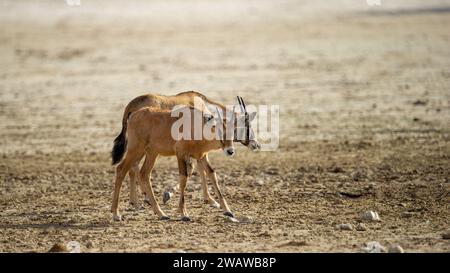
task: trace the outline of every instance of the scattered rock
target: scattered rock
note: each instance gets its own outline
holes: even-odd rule
[[[361,181],[368,177],[367,176],[365,172],[361,170],[357,170],[351,173],[351,178],[355,181]]]
[[[242,216],[238,218],[238,221],[242,223],[249,223],[253,222],[253,218],[249,216]]]
[[[268,231],[265,231],[257,235],[259,237],[271,237],[271,236]]]
[[[75,241],[71,241],[66,244],[66,246],[67,248],[70,253],[81,253],[81,246],[79,242]]]
[[[358,223],[355,228],[357,231],[366,231],[367,229],[366,225],[363,223]]]
[[[410,218],[414,216],[414,213],[412,212],[407,211],[402,213],[401,212],[401,217],[404,218]]]
[[[362,249],[364,252],[369,253],[386,253],[387,251],[385,247],[378,242],[376,241],[373,241],[365,243],[365,245]]]
[[[349,192],[341,191],[339,194],[346,197],[351,198],[358,198],[364,195],[364,193],[360,192]]]
[[[367,211],[363,213],[362,213],[360,217],[362,220],[375,221],[381,221],[379,216],[377,212],[371,211]]]
[[[270,168],[266,170],[266,173],[270,175],[279,175],[279,171],[278,168]]]
[[[388,251],[390,253],[404,253],[404,252],[403,248],[399,245],[394,245],[390,247]]]
[[[51,253],[68,253],[69,251],[65,244],[60,243],[57,243],[53,245],[48,252]]]
[[[336,226],[337,229],[342,230],[353,230],[353,226],[350,224],[340,224]]]
[[[292,246],[297,247],[302,246],[306,246],[309,244],[305,241],[290,241],[283,243],[277,246],[280,247]]]
[[[418,99],[419,100],[414,101],[413,104],[415,106],[423,106],[427,105],[428,102],[427,101]]]
[[[345,172],[343,168],[339,166],[335,165],[332,165],[329,169],[330,172],[335,173],[343,173]]]
[[[87,235],[83,235],[81,238],[82,241],[86,241],[90,239],[92,237],[90,235],[86,234]]]
[[[92,241],[87,241],[86,243],[86,247],[90,249],[94,247],[94,245]]]
[[[442,238],[448,240],[450,240],[450,231],[448,231],[442,235]]]
[[[256,184],[260,186],[263,186],[264,185],[264,181],[260,179],[258,179],[257,181],[256,179]]]

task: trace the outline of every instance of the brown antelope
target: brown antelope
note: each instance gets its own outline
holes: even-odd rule
[[[190,135],[195,135],[197,130],[201,130],[200,139],[186,139],[174,134],[172,127],[179,117],[173,117],[170,110],[146,107],[132,113],[128,118],[126,134],[127,144],[120,154],[116,154],[120,162],[116,168],[116,176],[112,207],[113,219],[119,221],[123,219],[118,212],[118,204],[121,185],[127,172],[145,155],[147,163],[140,169],[140,183],[151,204],[153,210],[161,220],[170,219],[161,209],[156,201],[150,180],[150,175],[158,156],[177,156],[179,171],[180,197],[179,210],[183,221],[190,221],[185,204],[185,190],[188,176],[191,172],[189,168],[191,158],[199,160],[204,159],[207,153],[213,150],[223,149],[226,155],[230,156],[234,154],[233,140],[226,138],[226,121],[221,116],[220,111],[216,111],[219,117],[217,124],[212,115],[204,110],[188,107],[192,117],[199,112],[203,117],[201,126],[196,126],[192,123]],[[207,161],[202,160],[202,167],[211,179],[218,194],[220,205],[224,210],[224,214],[233,218],[233,216],[219,188],[216,175]],[[214,134],[218,134],[218,138],[205,138],[203,127],[208,124]]]
[[[219,108],[225,112],[225,106],[216,102],[212,101],[202,94],[194,91],[183,92],[173,96],[169,96],[150,94],[143,95],[135,98],[125,107],[122,123],[122,131],[114,141],[114,147],[112,153],[112,161],[114,165],[120,161],[119,155],[123,153],[126,146],[126,140],[125,135],[127,128],[127,121],[130,114],[144,107],[152,107],[169,110],[178,105],[185,105],[194,106],[196,99],[200,99],[205,103]],[[235,113],[235,124],[239,123],[244,124],[244,128],[236,128],[234,136],[234,141],[239,142],[254,151],[259,149],[261,145],[255,140],[255,135],[251,127],[250,123],[255,116],[255,113],[248,113],[244,102],[242,98],[238,97],[240,113]],[[209,204],[214,207],[219,207],[219,205],[211,196],[208,189],[206,171],[203,167],[205,164],[211,167],[207,154],[204,158],[197,161],[198,170],[202,183],[204,202]],[[139,168],[137,161],[131,168],[129,172],[130,182],[130,202],[134,207],[139,207],[138,201],[136,184]],[[168,201],[170,197],[170,192],[166,191],[163,198],[164,203]],[[151,161],[146,158],[142,168],[148,168]],[[178,183],[172,190],[176,190],[180,187]],[[149,203],[149,198],[146,194],[145,201]],[[239,133],[242,137],[238,137]]]

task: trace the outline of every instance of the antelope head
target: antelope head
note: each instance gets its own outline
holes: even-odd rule
[[[233,139],[229,138],[226,137],[226,133],[227,131],[226,129],[227,123],[224,119],[221,113],[221,111],[216,105],[215,109],[217,114],[217,118],[211,115],[204,115],[205,121],[206,122],[211,124],[215,132],[216,130],[216,136],[221,145],[222,148],[226,156],[233,156],[235,153],[235,149],[233,143]]]
[[[256,117],[256,112],[248,113],[246,107],[245,103],[242,97],[238,96],[237,97],[240,109],[240,113],[235,113],[236,120],[235,123],[236,125],[234,133],[234,141],[239,142],[245,146],[250,148],[253,152],[259,150],[261,146],[256,139],[255,134],[253,130],[251,125],[251,121]]]

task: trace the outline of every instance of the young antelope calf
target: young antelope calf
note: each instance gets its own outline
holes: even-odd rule
[[[203,160],[209,151],[222,149],[228,157],[234,155],[233,139],[226,139],[226,121],[222,118],[220,111],[216,111],[219,118],[215,119],[210,113],[191,107],[184,109],[190,113],[190,117],[201,115],[201,125],[195,123],[195,118],[190,118],[191,126],[190,139],[183,138],[185,132],[172,132],[172,125],[180,119],[171,115],[171,111],[158,108],[150,108],[146,107],[134,112],[129,116],[126,133],[127,141],[120,158],[122,159],[116,168],[116,176],[112,207],[113,219],[117,221],[123,220],[118,211],[118,205],[120,190],[123,180],[130,168],[138,162],[146,155],[146,162],[140,171],[140,179],[141,187],[149,198],[153,210],[161,220],[170,219],[160,208],[155,198],[150,179],[152,170],[159,155],[164,156],[177,156],[179,171],[180,197],[179,208],[183,221],[190,221],[185,204],[185,191],[187,179],[191,172],[191,158],[203,161],[201,166],[212,181],[225,215],[233,216],[218,186],[216,174],[207,160]],[[210,132],[215,137],[206,136],[206,127],[210,128]],[[198,135],[198,130],[201,130],[200,137],[193,138]],[[183,116],[188,112],[184,111]],[[187,129],[183,126],[183,131]]]

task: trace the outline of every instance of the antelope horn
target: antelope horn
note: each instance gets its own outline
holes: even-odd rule
[[[242,97],[240,97],[243,107],[245,112],[247,112],[245,103]]]
[[[237,97],[239,104],[241,112],[244,113],[245,111],[245,110],[243,106],[241,101],[241,97],[237,96]]]

